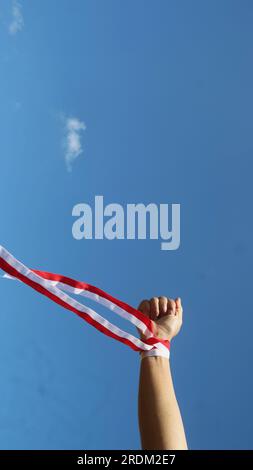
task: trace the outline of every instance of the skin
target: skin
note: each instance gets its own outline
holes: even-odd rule
[[[138,404],[139,410],[139,425],[141,438],[142,448],[146,450],[187,450],[187,444],[182,420],[173,385],[170,367],[169,359],[160,356],[156,357],[142,357],[140,369],[139,396]],[[166,297],[154,297],[150,300],[143,300],[137,308],[153,321],[154,332],[157,337],[171,341],[180,331],[182,324],[183,311],[180,297],[174,300]]]

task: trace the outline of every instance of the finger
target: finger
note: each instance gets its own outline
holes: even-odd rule
[[[143,300],[140,304],[138,308],[139,312],[140,311],[149,318],[150,316],[150,302],[147,300]]]
[[[153,321],[154,320],[159,316],[159,299],[157,297],[153,297],[150,301],[150,317]]]
[[[174,300],[169,298],[167,300],[167,314],[171,315],[175,315],[176,313],[176,304]]]
[[[176,307],[176,312],[182,320],[183,314],[183,309],[181,299],[180,297],[179,297],[175,299]]]
[[[162,296],[160,297],[159,298],[159,316],[161,317],[165,315],[167,311],[167,297]]]

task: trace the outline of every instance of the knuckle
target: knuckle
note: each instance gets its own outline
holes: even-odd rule
[[[149,306],[149,301],[145,299],[141,301],[139,305],[139,309],[144,308]]]

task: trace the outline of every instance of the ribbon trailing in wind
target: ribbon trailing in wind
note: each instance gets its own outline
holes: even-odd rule
[[[162,352],[168,352],[170,345],[169,341],[159,339],[154,336],[152,321],[141,312],[126,303],[119,300],[95,286],[60,275],[28,268],[19,261],[3,247],[0,244],[0,268],[6,273],[5,277],[11,277],[19,280],[66,309],[73,312],[102,333],[114,339],[127,345],[135,351],[150,351],[156,349]],[[106,307],[126,320],[130,321],[133,324],[142,332],[145,339],[140,339],[125,331],[119,328],[100,315],[94,310],[74,299],[70,294],[79,295],[90,299]]]

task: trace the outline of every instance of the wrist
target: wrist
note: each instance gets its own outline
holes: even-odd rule
[[[169,360],[170,356],[170,350],[164,347],[165,348],[159,349],[153,349],[149,351],[144,351],[140,353],[141,360],[145,359],[146,358],[156,359],[161,358],[167,360]]]

